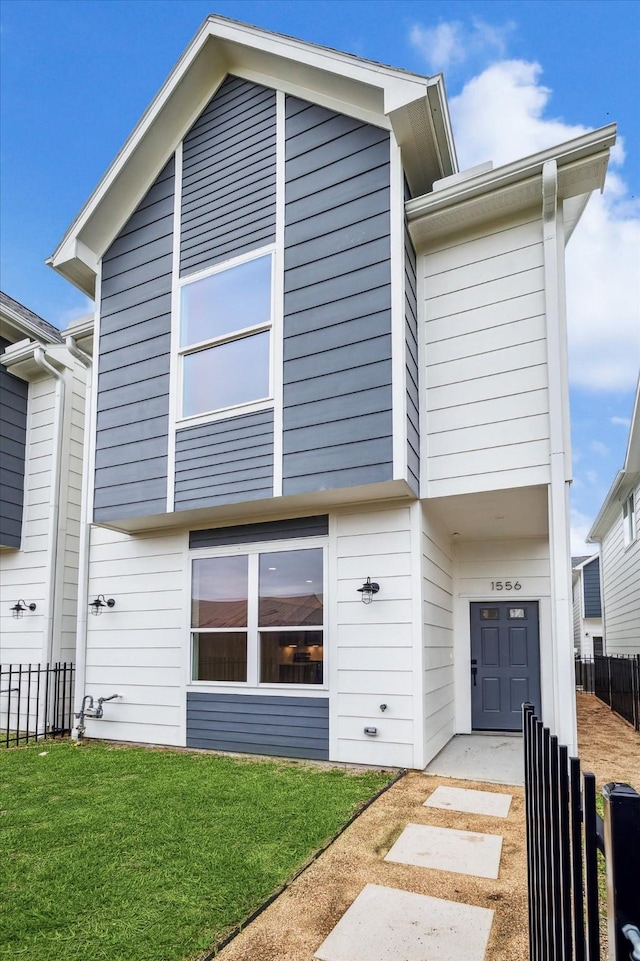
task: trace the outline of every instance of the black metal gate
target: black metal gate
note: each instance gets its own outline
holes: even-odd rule
[[[65,662],[46,666],[26,664],[0,665],[0,744],[6,747],[15,746],[33,741],[70,734],[73,724],[73,704],[75,669],[74,664]]]

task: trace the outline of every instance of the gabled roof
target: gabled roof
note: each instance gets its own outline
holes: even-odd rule
[[[636,392],[625,459],[623,468],[618,473],[608,493],[588,535],[587,541],[592,542],[601,541],[613,522],[618,516],[621,504],[628,496],[640,479],[640,378],[639,376]]]
[[[5,293],[0,290],[0,329],[2,336],[14,343],[26,337],[30,338],[44,344],[55,344],[62,343],[63,339],[58,329],[45,320]]]
[[[403,165],[413,196],[429,191],[434,181],[455,173],[457,169],[453,139],[442,75],[426,77],[212,15],[204,23],[47,263],[93,298],[96,272],[99,260],[228,73],[262,83],[393,131],[403,151]]]

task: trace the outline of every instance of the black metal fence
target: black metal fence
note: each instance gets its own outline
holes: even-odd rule
[[[600,961],[600,898],[598,882],[598,849],[605,855],[608,898],[606,908],[610,949],[609,957],[618,961],[632,957],[634,939],[640,945],[640,899],[638,895],[637,866],[640,861],[640,795],[627,785],[610,784],[604,787],[604,822],[597,813],[595,776],[589,773],[581,773],[579,758],[568,757],[568,751],[534,714],[533,705],[523,705],[526,825],[529,907],[530,961]]]
[[[613,710],[640,731],[640,653],[631,656],[619,655],[597,656],[592,659],[584,659],[576,658],[575,665],[576,686],[582,688],[583,692],[593,693]]]
[[[73,724],[73,704],[75,669],[74,664],[65,662],[45,665],[19,664],[0,665],[0,747],[10,747],[38,740],[66,735],[71,732]]]

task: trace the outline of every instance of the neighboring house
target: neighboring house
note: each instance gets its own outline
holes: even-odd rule
[[[590,542],[599,543],[602,562],[602,590],[605,646],[607,654],[640,654],[640,394],[640,380],[636,394],[624,466],[615,479],[588,536]]]
[[[1,450],[0,475],[0,662],[4,664],[41,664],[75,660],[78,568],[86,369],[72,354],[82,321],[63,333],[4,293],[0,293],[0,426]]]
[[[604,653],[600,576],[600,556],[593,556],[572,558],[574,645],[574,653],[582,658],[591,658]]]
[[[591,191],[602,188],[614,125],[501,168],[458,172],[442,77],[428,78],[212,16],[205,23],[49,261],[54,268],[96,300],[96,357],[85,510],[91,538],[81,550],[77,697],[121,695],[106,705],[103,720],[86,719],[89,736],[217,749],[422,768],[456,732],[520,729],[520,703],[529,698],[564,742],[576,744],[567,506],[570,470],[562,252]]]

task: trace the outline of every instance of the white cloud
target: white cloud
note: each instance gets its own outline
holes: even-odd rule
[[[507,38],[514,28],[514,24],[509,22],[500,26],[494,26],[478,18],[474,18],[470,27],[460,21],[441,22],[435,27],[427,27],[415,23],[410,32],[410,43],[424,58],[430,72],[435,73],[451,69],[457,65],[483,57],[501,57],[505,55]]]
[[[624,161],[624,148],[620,141],[612,152],[611,165],[618,168],[609,173],[604,195],[592,197],[567,249],[567,308],[569,339],[570,377],[572,384],[594,390],[634,390],[640,363],[640,273],[638,269],[637,252],[640,247],[640,205],[629,198],[627,187],[619,171]],[[451,98],[450,104],[461,169],[490,159],[497,166],[564,142],[582,134],[588,128],[546,115],[552,91],[541,83],[542,70],[539,64],[520,60],[504,60],[490,66],[465,84],[459,95]]]
[[[571,555],[575,556],[588,555],[595,552],[595,545],[586,543],[586,538],[590,530],[593,523],[593,519],[577,510],[572,508],[570,514],[570,527]]]
[[[598,440],[592,440],[589,445],[590,450],[604,457],[608,455],[609,451],[606,445],[602,442]]]
[[[615,425],[623,426],[627,428],[630,427],[631,419],[627,417],[612,416],[610,419],[610,422]]]

